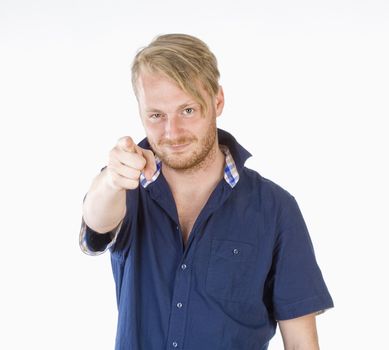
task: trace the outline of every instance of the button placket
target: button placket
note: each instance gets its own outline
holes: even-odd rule
[[[191,252],[189,250],[189,258],[185,253],[176,271],[176,275],[173,296],[172,311],[170,320],[168,338],[169,340],[168,345],[168,349],[177,348],[177,349],[182,348],[184,339],[188,308],[186,307],[189,295],[191,276],[191,269],[188,268]]]

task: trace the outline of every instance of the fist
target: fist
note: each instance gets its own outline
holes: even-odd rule
[[[155,158],[153,152],[142,148],[135,144],[131,137],[125,136],[118,140],[117,144],[109,153],[108,165],[105,171],[106,178],[108,185],[116,190],[134,189],[138,187],[141,173],[142,171],[149,181],[155,172],[156,168]]]

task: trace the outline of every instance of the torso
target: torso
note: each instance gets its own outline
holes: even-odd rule
[[[178,176],[175,171],[167,167],[163,169],[163,173],[169,185],[173,195],[176,206],[184,244],[186,244],[196,220],[209,198],[211,194],[224,175],[225,156],[220,149],[217,149],[214,158],[208,160],[208,164],[203,164],[203,168],[198,170],[194,173],[190,173],[186,177],[180,178],[181,174]]]
[[[189,236],[193,228],[193,226],[208,198],[208,196],[204,198],[186,200],[181,199],[175,199],[177,208],[180,225],[181,231],[183,236],[183,240],[185,244],[187,243]]]

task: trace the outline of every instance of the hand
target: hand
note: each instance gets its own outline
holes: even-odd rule
[[[139,185],[139,179],[142,171],[147,179],[150,180],[155,172],[156,168],[155,158],[153,152],[142,148],[135,144],[131,137],[125,136],[119,139],[115,147],[110,151],[108,165],[106,169],[104,170],[106,178],[106,183],[115,190],[136,189]]]

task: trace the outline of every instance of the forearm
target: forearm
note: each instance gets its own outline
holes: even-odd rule
[[[307,332],[302,336],[298,337],[286,340],[285,338],[284,340],[284,349],[287,350],[319,350],[319,347],[317,334],[316,330],[314,331]]]
[[[307,343],[305,344],[289,346],[284,346],[284,349],[287,350],[320,350],[319,346],[317,343],[313,343],[309,344]]]
[[[120,222],[124,218],[126,210],[126,191],[123,189],[117,190],[109,186],[105,177],[106,168],[94,179],[90,189],[89,190],[83,204],[83,217],[86,224],[93,230],[99,233],[105,233],[114,229]]]
[[[279,321],[280,330],[282,335],[285,350],[319,350],[318,336],[317,332],[316,325],[315,313],[311,314],[300,317],[293,319],[283,321]]]

